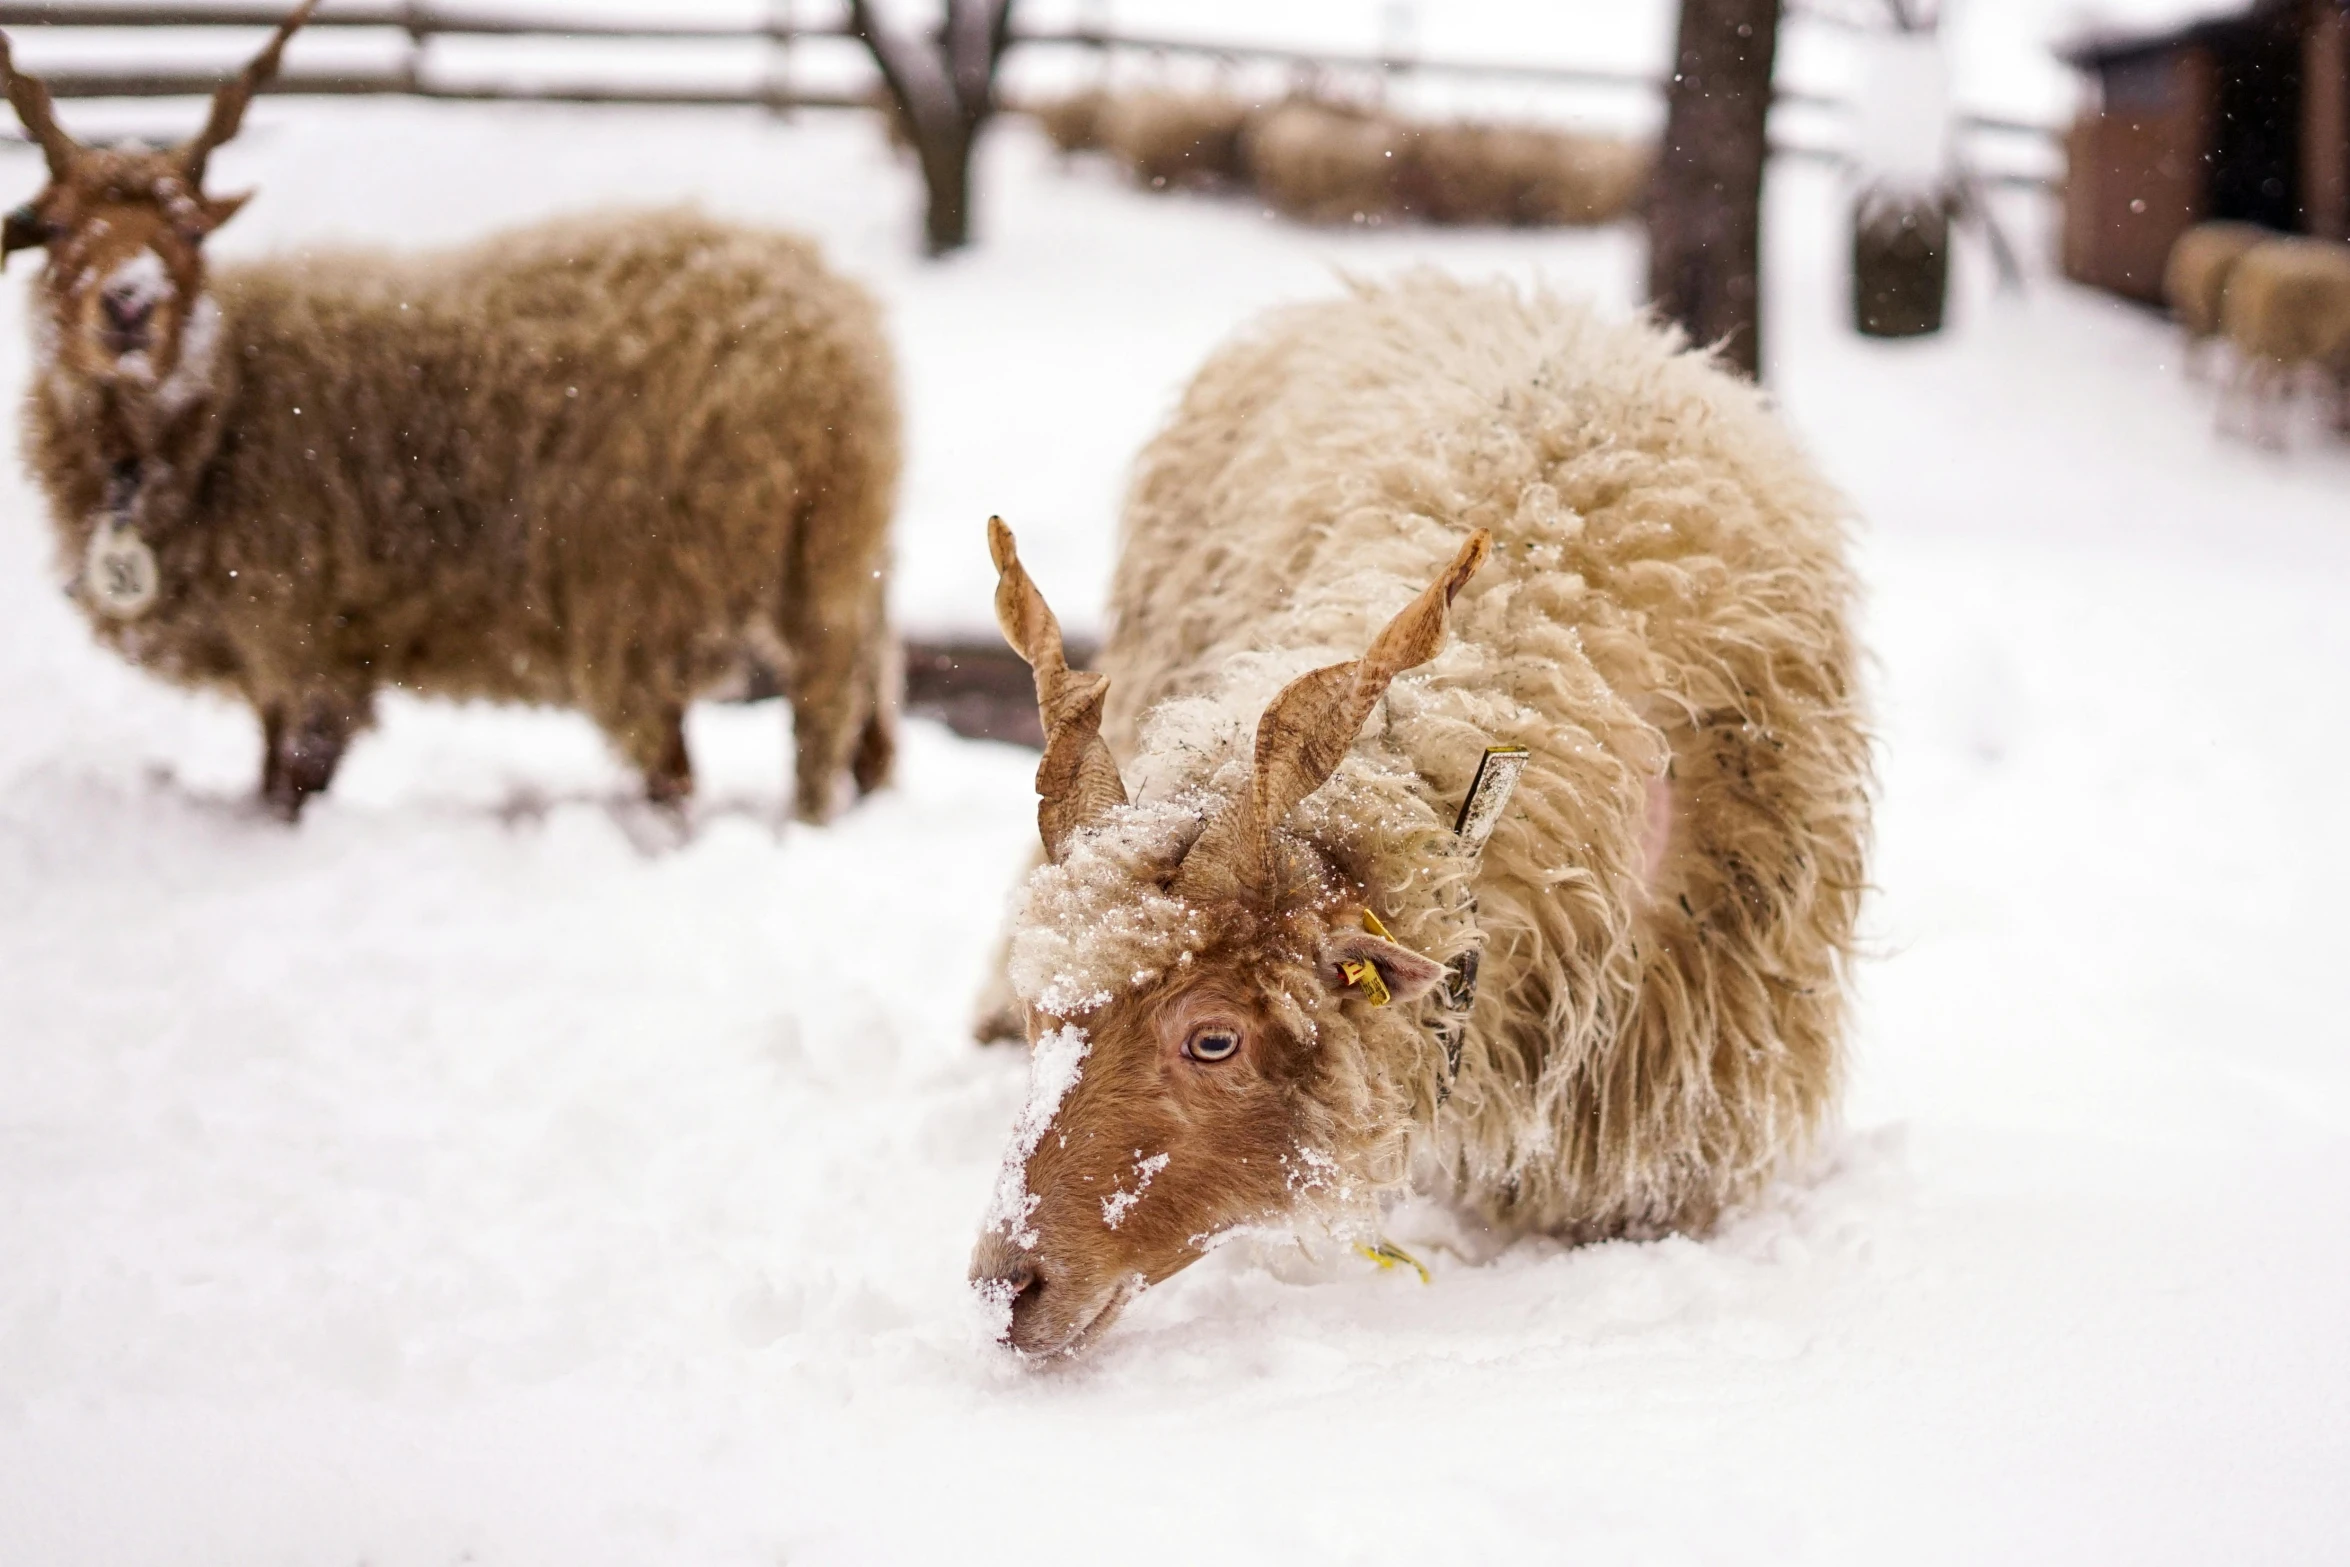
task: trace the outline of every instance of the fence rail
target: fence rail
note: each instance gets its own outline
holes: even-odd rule
[[[593,82],[452,83],[436,80],[425,59],[428,43],[441,37],[765,44],[781,61],[799,40],[844,40],[850,35],[841,25],[799,23],[783,5],[750,23],[650,18],[561,20],[516,16],[433,0],[381,0],[337,6],[312,19],[311,29],[398,31],[409,40],[404,58],[387,66],[287,70],[271,88],[272,92],[326,96],[409,95],[447,101],[867,109],[875,103],[868,90],[795,86],[780,68],[758,83],[656,86]],[[1507,81],[1555,88],[1661,94],[1662,82],[1641,73],[1539,63],[1303,49],[1081,27],[1018,32],[1016,47],[1183,57],[1395,79],[1422,76],[1468,81]],[[96,30],[266,28],[282,20],[286,6],[268,0],[216,6],[92,3],[88,0],[0,0],[0,27],[51,26]],[[217,86],[217,74],[127,67],[121,71],[77,69],[44,74],[54,93],[61,98],[146,98],[202,95]],[[2046,154],[2058,151],[2062,132],[2047,126],[1995,116],[1965,115],[1962,129],[2033,142]],[[1782,90],[1776,102],[1791,108],[1837,113],[1847,106],[1829,96]],[[1773,149],[1780,155],[1834,159],[1842,155],[1830,147],[1785,143]],[[2046,185],[2036,173],[1993,175],[1996,184]]]

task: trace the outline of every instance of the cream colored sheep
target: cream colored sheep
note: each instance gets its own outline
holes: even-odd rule
[[[1016,1347],[1041,1355],[1073,1348],[1231,1229],[1305,1220],[1370,1227],[1382,1197],[1412,1187],[1453,1195],[1501,1228],[1583,1240],[1703,1229],[1802,1151],[1833,1106],[1844,1054],[1846,964],[1865,875],[1870,750],[1858,690],[1845,510],[1753,387],[1656,329],[1542,295],[1426,275],[1274,314],[1215,354],[1139,462],[1128,499],[1102,676],[1066,670],[1053,618],[997,524],[998,618],[1033,666],[1049,743],[1037,776],[1046,864],[1029,879],[1014,917],[1010,966],[1033,1046],[1034,1085],[972,1266]],[[1526,747],[1531,762],[1481,861],[1457,851],[1454,818],[1490,746]]]
[[[2271,238],[2247,249],[2229,273],[2221,309],[2221,325],[2237,360],[2237,370],[2221,400],[2220,421],[2223,431],[2240,422],[2259,443],[2282,449],[2295,386],[2309,370],[2320,372],[2335,389],[2337,425],[2350,421],[2350,402],[2343,399],[2344,377],[2350,374],[2350,244],[2303,238]]]

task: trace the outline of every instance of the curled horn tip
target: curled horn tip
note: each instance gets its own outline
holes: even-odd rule
[[[1479,528],[1472,533],[1456,555],[1445,578],[1445,595],[1448,603],[1491,556],[1492,535],[1489,529]]]

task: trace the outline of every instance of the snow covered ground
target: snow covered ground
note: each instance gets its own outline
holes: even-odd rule
[[[1772,376],[1792,419],[1862,509],[1883,737],[1881,840],[1849,1114],[1817,1163],[1705,1242],[1492,1249],[1431,1206],[1398,1214],[1395,1235],[1429,1244],[1432,1286],[1348,1260],[1226,1250],[1141,1301],[1089,1362],[1037,1373],[983,1342],[961,1275],[1025,1068],[964,1043],[961,1021],[1032,827],[1029,756],[913,726],[900,787],[821,832],[782,826],[783,721],[772,706],[695,715],[707,794],[690,844],[648,852],[621,774],[580,719],[395,703],[297,832],[255,817],[251,720],[152,684],[95,651],[59,595],[37,498],[0,463],[0,1564],[309,1564],[1133,1561],[2338,1562],[2350,1525],[2350,1035],[2338,997],[2350,726],[2350,450],[2304,440],[2285,458],[2218,442],[2159,321],[2050,281],[1995,299],[1969,265],[1952,333],[1925,344],[1862,344],[1841,327],[1833,181],[1792,167],[1773,186]],[[426,244],[588,201],[682,197],[812,230],[890,302],[913,421],[897,608],[917,628],[987,624],[983,517],[1000,509],[1070,621],[1094,618],[1122,467],[1209,345],[1258,307],[1413,263],[1536,278],[1632,308],[1634,236],[1303,232],[1240,205],[1149,199],[1053,161],[1017,126],[988,148],[981,250],[941,267],[911,259],[912,186],[861,121],[265,103],[215,182],[263,187],[224,254],[358,237]],[[0,385],[26,374],[21,280],[0,292]],[[0,188],[30,191],[34,158],[0,152]]]

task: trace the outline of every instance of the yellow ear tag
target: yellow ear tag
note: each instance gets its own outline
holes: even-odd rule
[[[1399,1264],[1407,1265],[1417,1272],[1423,1285],[1431,1283],[1432,1279],[1428,1269],[1409,1253],[1389,1242],[1382,1241],[1376,1245],[1358,1244],[1355,1248],[1357,1254],[1376,1264],[1382,1272],[1390,1271]]]
[[[1391,1004],[1392,996],[1375,965],[1367,961],[1350,960],[1340,963],[1341,971],[1351,984],[1362,989],[1372,1005],[1382,1008]],[[1392,942],[1393,938],[1375,914],[1366,908],[1362,912],[1362,923],[1365,931],[1384,941]]]
[[[1373,1006],[1384,1007],[1390,1004],[1392,997],[1382,977],[1374,964],[1361,960],[1345,960],[1340,965],[1341,971],[1351,985],[1359,987]]]

